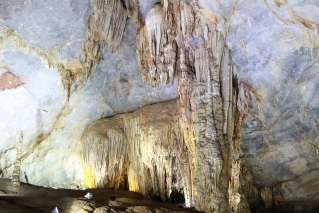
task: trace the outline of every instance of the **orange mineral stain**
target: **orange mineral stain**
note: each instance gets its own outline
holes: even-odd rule
[[[17,88],[18,87],[24,84],[24,83],[19,77],[8,71],[9,72],[6,72],[1,75],[0,76],[0,90],[4,90]]]

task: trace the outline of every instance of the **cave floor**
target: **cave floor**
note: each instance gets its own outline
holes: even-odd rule
[[[126,191],[117,191],[105,189],[75,190],[61,189],[45,188],[22,183],[18,190],[12,186],[11,181],[7,179],[0,179],[0,213],[38,213],[44,212],[61,213],[83,213],[87,212],[102,213],[109,212],[114,213],[119,212],[126,213],[162,213],[185,212],[193,213],[200,212],[193,209],[185,208],[181,204],[165,203],[149,199],[138,193]],[[315,213],[319,212],[319,203],[302,203],[294,202],[268,209],[260,207],[252,210],[252,213]],[[93,196],[90,200],[84,197],[89,191]],[[55,212],[53,210],[56,206],[59,211]]]
[[[154,212],[158,213],[165,212],[199,212],[192,209],[185,208],[181,205],[169,203],[164,203],[148,199],[138,193],[126,191],[116,191],[104,189],[79,190],[56,189],[39,187],[26,184],[22,184],[19,188],[18,193],[13,193],[14,190],[9,180],[0,179],[0,213],[24,213],[51,212],[56,206],[60,213],[68,212],[72,213],[91,212],[103,212],[139,212],[143,213]],[[89,192],[93,195],[93,199],[86,199],[84,196]],[[99,207],[109,208],[112,210],[96,211]]]

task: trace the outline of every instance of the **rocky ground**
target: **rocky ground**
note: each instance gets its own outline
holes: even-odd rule
[[[0,213],[43,213],[47,212],[58,213],[139,213],[179,213],[186,212],[193,213],[200,212],[189,208],[184,208],[182,204],[168,203],[164,203],[157,201],[148,199],[138,193],[125,191],[116,191],[104,189],[96,190],[76,190],[56,189],[39,187],[27,184],[22,184],[19,189],[18,193],[14,193],[15,189],[11,186],[11,182],[7,179],[0,179]],[[319,212],[319,205],[315,203],[306,203],[296,202],[294,203],[288,203],[269,209],[262,208],[262,205],[253,207],[252,212],[259,213],[314,213]],[[94,196],[90,199],[85,198],[85,197],[89,191]]]
[[[103,165],[114,155],[115,165],[124,154],[113,149],[100,149],[98,145],[83,159],[82,148],[104,140],[105,148],[120,144],[114,138],[100,137],[86,138],[84,133],[90,127],[104,119],[108,125],[110,116],[130,117],[129,112],[135,111],[138,115],[142,107],[185,97],[185,107],[189,102],[188,89],[180,90],[182,84],[177,72],[187,67],[187,73],[194,75],[184,83],[195,80],[193,89],[199,86],[210,68],[218,68],[222,66],[213,66],[200,54],[215,55],[204,50],[219,50],[218,44],[230,50],[229,59],[232,65],[231,71],[238,81],[233,88],[224,85],[225,92],[216,87],[225,107],[219,107],[220,117],[228,117],[227,109],[228,95],[238,89],[240,109],[246,116],[242,126],[241,149],[242,166],[251,172],[250,184],[243,188],[249,194],[251,185],[253,201],[262,199],[269,205],[286,203],[267,212],[294,212],[319,212],[314,206],[319,204],[319,94],[319,0],[226,0],[222,1],[200,0],[136,0],[132,1],[74,0],[0,0],[0,178],[11,178],[16,164],[18,152],[22,151],[18,166],[21,171],[20,181],[40,186],[73,189],[105,186],[104,175],[123,176],[112,163]],[[135,122],[137,116],[120,128],[134,126],[123,131],[113,127],[105,130],[107,135],[120,135],[118,139],[127,138],[128,147],[136,148],[135,153],[139,153],[138,160],[131,153],[129,186],[131,182],[132,189],[148,196],[149,188],[165,189],[169,162],[174,162],[171,174],[177,174],[178,187],[189,191],[188,205],[194,205],[199,209],[205,209],[216,199],[209,196],[222,182],[210,187],[219,175],[221,165],[217,149],[206,148],[196,149],[198,137],[169,130],[173,125],[158,121],[164,113],[156,111],[154,120],[148,119],[148,124]],[[24,185],[19,197],[9,196],[10,189],[5,190],[6,195],[1,198],[0,211],[26,211],[28,204],[31,212],[43,211],[50,212],[56,205],[62,210],[81,205],[84,191],[64,191],[32,187]],[[194,6],[188,6],[184,15],[196,15],[204,25],[199,27],[198,22],[184,29],[192,29],[198,25],[198,30],[187,33],[177,30],[178,18],[169,20],[167,14],[178,17],[180,10],[172,11],[173,5],[193,3],[199,8],[193,13]],[[174,82],[155,88],[141,78],[156,73],[150,68],[163,69],[164,73],[159,79],[164,81],[174,72]],[[201,29],[206,29],[206,23],[213,28],[209,30],[225,37],[208,46],[203,44],[206,37]],[[95,206],[108,205],[107,191],[101,190],[101,205],[95,199],[99,198],[98,191],[93,191]],[[208,129],[212,128],[211,105],[215,106],[210,91],[207,109],[210,122]],[[184,170],[179,172],[175,162],[176,156],[186,160],[182,162]],[[163,43],[163,50],[153,52],[146,49]],[[193,52],[196,58],[190,54],[187,66],[180,59]],[[234,186],[232,200],[237,202],[238,194]],[[99,169],[106,165],[113,169],[111,173]],[[238,173],[234,172],[233,181],[239,186]],[[174,110],[168,117],[182,117]],[[138,2],[136,8],[122,2]],[[113,155],[94,155],[93,151],[97,151]],[[258,206],[252,212],[266,212]],[[188,128],[187,119],[181,119],[184,126]],[[111,10],[108,4],[116,5],[118,9]],[[148,32],[158,36],[148,39]],[[234,171],[239,171],[240,165],[236,163]],[[197,170],[193,168],[193,162],[198,162]],[[138,204],[142,198],[138,198],[133,205]],[[124,134],[111,134],[118,130]],[[151,174],[141,172],[141,167]],[[157,190],[162,194],[170,191]],[[188,140],[185,147],[181,141]],[[152,116],[143,116],[141,121]],[[220,130],[227,132],[224,125]],[[168,9],[167,3],[171,3],[172,7]],[[181,155],[188,152],[190,157]],[[191,113],[183,113],[191,118]],[[223,78],[220,83],[229,81]],[[87,132],[92,136],[96,132]],[[189,181],[178,181],[183,178]]]
[[[97,190],[73,190],[57,189],[38,187],[26,184],[22,184],[16,194],[14,193],[15,189],[11,186],[11,182],[6,179],[0,179],[0,213],[35,213],[39,212],[70,213],[79,213],[92,212],[96,213],[121,212],[142,213],[183,212],[199,212],[192,209],[183,208],[183,204],[163,203],[148,199],[138,193],[125,191],[115,191],[103,189]],[[90,199],[85,198],[85,196],[89,192],[94,196]],[[58,211],[54,212],[55,207],[57,207]]]

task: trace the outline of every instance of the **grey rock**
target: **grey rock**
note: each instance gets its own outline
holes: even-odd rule
[[[245,128],[243,132],[244,138],[242,146],[246,164],[253,172],[258,184],[270,186],[280,183],[288,182],[287,188],[283,192],[285,199],[311,199],[315,200],[319,198],[316,194],[319,190],[318,182],[309,177],[314,176],[319,177],[317,173],[319,157],[316,153],[319,144],[318,135],[318,124],[317,119],[319,115],[319,97],[315,92],[319,87],[318,81],[319,77],[318,71],[319,67],[319,36],[315,29],[310,29],[297,21],[290,23],[296,18],[287,11],[295,11],[305,19],[310,20],[318,24],[319,18],[315,14],[319,14],[318,2],[312,1],[293,1],[284,7],[279,7],[270,0],[267,5],[261,1],[240,1],[231,20],[228,39],[228,43],[232,51],[232,55],[237,68],[240,81],[253,87],[260,98],[260,103],[251,107],[251,115],[246,118]],[[288,193],[288,187],[292,191],[300,191],[302,187],[305,192],[295,193]]]
[[[28,52],[27,49],[15,44],[3,34],[0,34],[2,44],[0,62],[0,75],[4,73],[7,68],[23,80],[24,84],[16,89],[0,91],[1,112],[0,129],[0,166],[4,177],[10,177],[15,156],[14,146],[21,131],[24,132],[22,174],[26,174],[21,179],[32,184],[55,187],[73,188],[84,187],[83,168],[81,162],[79,143],[82,132],[89,123],[103,117],[134,110],[144,105],[173,99],[177,96],[176,85],[159,88],[153,88],[142,80],[138,70],[137,59],[135,51],[135,24],[130,21],[126,29],[122,44],[116,53],[104,52],[104,59],[87,81],[85,85],[74,92],[68,103],[58,71],[48,65],[46,60],[35,51]],[[60,1],[0,1],[0,27],[7,26],[12,30],[31,47],[50,54],[58,60],[70,62],[81,59],[83,42],[85,41],[90,8],[87,0],[78,2],[70,0]],[[56,52],[50,50],[60,44],[72,44],[69,50],[75,54],[68,53],[66,49]],[[77,43],[81,45],[72,46]]]
[[[83,43],[85,41],[87,28],[88,17],[90,13],[89,0],[83,0],[79,1],[75,0],[12,0],[0,0],[0,24],[4,24],[15,30],[18,34],[23,35],[23,38],[32,44],[46,50],[59,47],[60,49],[60,57],[66,59],[73,59],[79,56],[81,52]]]
[[[244,127],[242,150],[245,165],[252,170],[256,183],[262,186],[271,186],[281,183],[286,183],[279,188],[286,200],[318,200],[319,184],[319,140],[318,136],[319,98],[317,91],[319,87],[319,38],[318,34],[319,12],[319,2],[315,0],[292,0],[280,6],[271,0],[240,0],[233,11],[234,1],[227,0],[220,4],[216,1],[200,0],[199,4],[204,8],[214,13],[219,19],[219,30],[226,31],[224,22],[228,19],[230,24],[227,40],[237,71],[240,82],[251,86],[259,96],[261,102],[252,105]],[[36,52],[28,52],[14,45],[0,34],[0,77],[7,69],[23,80],[24,84],[14,89],[0,91],[0,167],[2,176],[10,177],[15,156],[14,146],[22,130],[25,138],[23,145],[26,156],[22,163],[22,171],[29,183],[45,186],[71,188],[84,187],[84,170],[80,153],[79,142],[84,128],[90,123],[100,118],[134,110],[142,106],[177,98],[176,84],[154,89],[141,80],[135,50],[135,42],[136,30],[133,21],[128,22],[122,44],[116,53],[104,52],[104,59],[97,67],[84,86],[73,93],[70,100],[66,102],[66,93],[63,88],[58,70],[51,68]],[[54,54],[55,58],[65,61],[81,60],[83,55],[83,45],[86,39],[90,9],[89,0],[0,0],[0,24],[10,28],[31,46]],[[140,9],[145,15],[157,1],[140,0]]]

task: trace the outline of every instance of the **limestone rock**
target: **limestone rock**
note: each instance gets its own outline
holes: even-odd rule
[[[316,170],[319,160],[316,150],[318,145],[317,132],[318,123],[314,120],[318,117],[318,107],[319,99],[315,94],[318,78],[319,56],[318,51],[319,40],[318,29],[304,22],[306,20],[319,24],[319,18],[315,14],[319,13],[318,1],[285,1],[279,7],[271,1],[266,0],[264,4],[255,1],[250,3],[238,2],[238,8],[231,19],[228,40],[234,61],[238,69],[238,76],[241,82],[242,86],[247,85],[255,91],[259,98],[259,104],[251,105],[250,114],[247,118],[243,133],[243,139],[242,148],[245,162],[253,172],[257,184],[265,186],[278,186],[281,195],[287,200],[318,200],[317,194],[319,186],[316,180],[319,174]],[[296,10],[301,18],[295,17]]]
[[[1,59],[0,71],[1,81],[6,80],[2,85],[12,84],[14,88],[0,90],[1,113],[0,130],[0,165],[2,177],[11,177],[15,155],[15,144],[21,131],[24,133],[23,156],[22,164],[21,181],[44,186],[71,188],[84,187],[84,169],[78,144],[83,131],[89,123],[99,118],[133,110],[144,105],[176,98],[176,85],[159,88],[153,88],[143,82],[138,71],[135,40],[136,33],[134,21],[130,21],[126,26],[122,41],[115,54],[107,50],[103,51],[103,59],[83,86],[76,88],[75,82],[72,87],[72,93],[69,99],[63,83],[63,76],[60,70],[61,66],[65,68],[70,64],[76,71],[83,56],[83,46],[87,38],[88,20],[91,13],[88,0],[77,3],[73,0],[55,1],[25,1],[16,1],[0,1],[0,44]],[[9,78],[7,72],[17,77]]]
[[[136,206],[134,207],[129,207],[126,211],[126,212],[131,213],[152,213],[152,211],[148,208],[144,206]]]
[[[116,213],[120,211],[115,211],[114,209],[104,206],[106,207],[100,207],[95,209],[93,213]]]
[[[117,188],[123,185],[127,180],[128,188],[132,191],[140,192],[147,196],[159,197],[163,200],[169,199],[173,189],[182,189],[184,193],[188,193],[190,183],[189,159],[179,127],[176,101],[147,106],[137,111],[130,113],[117,115],[109,119],[101,119],[91,124],[85,131],[82,138],[83,157],[87,170],[89,174],[85,174],[87,184],[97,183],[96,187],[103,187],[107,186]],[[105,171],[101,173],[101,169]]]
[[[63,212],[72,213],[91,213],[94,211],[95,207],[94,203],[90,202],[91,201],[81,200],[73,199],[70,199],[63,201],[66,202],[65,207],[64,206]]]
[[[267,206],[282,202],[297,201],[318,202],[319,183],[318,96],[316,92],[319,78],[319,3],[315,0],[230,0],[221,1],[201,0],[136,0],[128,1],[104,0],[0,0],[0,177],[11,177],[16,159],[15,148],[20,132],[23,136],[20,181],[43,186],[71,188],[100,187],[124,188],[127,183],[129,189],[168,200],[173,187],[184,192],[187,205],[195,205],[201,209],[211,209],[214,205],[208,195],[229,201],[236,206],[246,206],[242,195],[252,201],[251,197],[262,198]],[[180,105],[173,104],[153,106],[137,110],[143,106],[177,98]],[[240,179],[246,179],[247,183],[240,187]],[[221,185],[219,178],[228,176]],[[251,176],[244,173],[246,168],[251,171]]]

